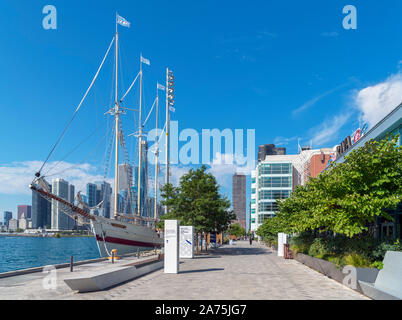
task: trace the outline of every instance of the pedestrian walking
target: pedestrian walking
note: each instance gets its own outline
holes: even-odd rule
[[[252,244],[252,237],[250,235],[249,240],[251,246]]]

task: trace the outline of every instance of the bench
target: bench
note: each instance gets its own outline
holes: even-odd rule
[[[383,261],[384,267],[379,272],[376,278],[374,283],[365,282],[359,280],[359,284],[364,294],[369,297],[376,300],[402,300],[402,252],[392,251],[387,251]]]

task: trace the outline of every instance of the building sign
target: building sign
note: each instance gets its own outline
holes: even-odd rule
[[[328,160],[326,169],[329,168],[330,164],[336,160],[336,153],[332,153],[329,155],[329,159]]]
[[[354,145],[362,136],[364,136],[366,132],[368,127],[367,123],[366,123],[361,127],[363,128],[359,128],[352,134],[353,139],[352,140]]]
[[[339,149],[339,153],[340,155],[346,152],[352,145],[352,141],[350,136],[348,136],[341,142],[340,146],[337,147],[337,152]]]

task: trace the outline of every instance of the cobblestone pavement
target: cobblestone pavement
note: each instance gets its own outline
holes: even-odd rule
[[[209,300],[269,300],[273,299],[316,300],[343,300],[368,299],[368,298],[345,286],[313,270],[294,260],[287,260],[277,257],[276,253],[256,243],[251,246],[247,241],[239,241],[231,245],[222,246],[211,254],[200,256],[190,260],[182,260],[179,274],[165,274],[160,270],[114,288],[101,292],[78,294],[69,294],[59,298],[70,299],[131,299],[182,300],[186,299]]]

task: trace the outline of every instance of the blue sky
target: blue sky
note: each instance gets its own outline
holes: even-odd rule
[[[120,27],[122,70],[120,82],[122,94],[138,72],[140,52],[151,61],[151,67],[144,66],[144,94],[145,110],[149,110],[154,98],[156,81],[164,82],[166,66],[174,69],[176,80],[176,111],[171,117],[179,122],[179,129],[192,128],[199,132],[203,129],[256,129],[256,145],[271,143],[287,147],[289,153],[297,153],[297,139],[303,144],[313,143],[313,147],[332,147],[354,131],[364,119],[375,119],[384,111],[377,108],[381,90],[385,90],[392,101],[400,99],[397,92],[402,62],[400,34],[402,30],[400,15],[402,4],[399,0],[377,1],[215,1],[29,1],[15,0],[0,3],[0,38],[2,42],[0,65],[1,107],[0,128],[1,132],[0,175],[0,211],[9,210],[16,212],[17,204],[31,204],[30,192],[21,183],[45,158],[81,99],[99,65],[114,34],[116,10],[131,23],[131,29]],[[98,150],[94,157],[89,150],[105,133],[106,119],[103,114],[110,104],[113,64],[112,54],[107,61],[98,81],[85,102],[76,121],[51,160],[60,160],[83,139],[99,128],[79,150],[65,158],[66,164],[85,163],[95,166],[101,162],[104,151]],[[42,7],[52,3],[57,9],[57,30],[45,30],[42,26]],[[349,3],[357,7],[357,30],[344,30],[342,8]],[[218,179],[222,185],[222,192],[231,196],[231,175],[222,169]],[[127,101],[127,106],[137,104],[136,89]],[[127,130],[131,130],[131,120],[136,118],[128,113],[125,123]],[[135,143],[128,141],[129,152],[134,152]],[[93,171],[93,176],[99,177],[100,173]]]

